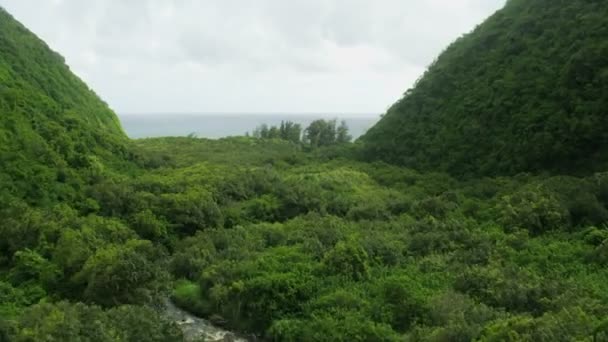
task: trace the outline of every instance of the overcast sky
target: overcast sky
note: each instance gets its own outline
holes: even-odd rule
[[[382,113],[409,88],[438,54],[453,40],[472,29],[504,4],[504,0],[114,0],[0,0],[0,4],[63,56],[72,69],[119,113],[188,112],[243,112]]]

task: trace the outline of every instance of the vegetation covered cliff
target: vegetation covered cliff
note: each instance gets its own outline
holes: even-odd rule
[[[442,53],[413,88],[407,91],[402,99],[391,107],[381,121],[363,137],[368,158],[376,158],[421,170],[445,171],[457,175],[490,175],[548,171],[554,173],[588,174],[606,167],[608,159],[608,117],[605,112],[608,107],[608,3],[601,1],[575,0],[508,0],[507,5],[470,33],[457,40]]]

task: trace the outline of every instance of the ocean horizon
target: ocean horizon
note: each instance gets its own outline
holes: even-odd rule
[[[174,136],[186,136],[193,134],[201,138],[217,139],[232,136],[242,136],[248,133],[250,134],[259,126],[263,124],[279,126],[282,121],[290,121],[301,124],[304,129],[313,121],[317,119],[335,119],[339,121],[345,120],[354,139],[362,135],[380,119],[380,115],[368,114],[354,114],[272,113],[267,114],[261,113],[124,113],[119,115],[123,128],[128,136],[133,139]]]

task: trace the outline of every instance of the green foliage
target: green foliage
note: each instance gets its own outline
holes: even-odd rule
[[[337,128],[336,131],[336,143],[339,144],[343,144],[348,143],[352,141],[352,135],[349,134],[349,130],[345,120],[343,120]]]
[[[202,315],[209,312],[210,310],[202,299],[201,287],[197,284],[186,280],[182,280],[177,282],[171,296],[171,300],[179,306],[186,309],[190,312],[195,314]]]
[[[253,131],[253,137],[260,139],[278,139],[288,141],[297,144],[303,143],[308,146],[313,148],[336,145],[341,145],[346,144],[352,141],[352,137],[349,133],[349,129],[345,121],[341,122],[340,126],[337,126],[336,120],[329,120],[319,119],[312,122],[303,132],[301,125],[288,121],[282,121],[279,127],[275,126],[270,126],[263,124]]]
[[[274,126],[270,127],[264,124],[256,128],[253,133],[253,137],[263,139],[279,139],[291,142],[297,144],[301,143],[302,129],[301,124],[297,124],[291,121],[282,121],[279,127]]]
[[[503,9],[493,15],[471,33],[459,38],[442,53],[419,80],[362,139],[368,159],[379,159],[425,171],[438,170],[457,175],[510,175],[525,171],[582,174],[605,169],[608,138],[605,128],[608,123],[604,111],[608,104],[605,94],[608,88],[607,27],[603,24],[608,8],[604,3],[593,1],[510,0]]]
[[[482,335],[482,340],[487,341],[571,341],[584,336],[589,338],[594,335],[594,339],[601,338],[606,338],[605,332],[599,331],[593,332],[596,324],[594,318],[588,316],[586,312],[580,307],[575,307],[571,309],[566,309],[556,313],[547,314],[537,318],[529,317],[515,317],[498,321],[491,324],[486,328]]]
[[[272,328],[269,333],[273,340],[280,341],[299,341],[303,340],[310,341],[378,341],[384,342],[395,341],[399,341],[399,337],[388,325],[376,323],[356,313],[350,313],[346,312],[339,316],[318,316],[308,320],[283,320],[276,323]]]
[[[445,292],[431,299],[428,305],[428,324],[425,326],[419,326],[412,330],[409,339],[413,341],[461,341],[463,342],[476,340],[485,326],[501,314],[482,304],[479,304],[467,296],[454,292]]]
[[[61,302],[56,304],[39,304],[27,309],[16,323],[15,331],[7,333],[11,341],[23,342],[36,341],[109,341],[120,341],[129,342],[144,341],[148,342],[175,341],[183,338],[178,328],[173,324],[165,321],[154,311],[148,308],[131,306],[122,306],[105,311],[95,306],[88,306],[81,304],[71,304],[67,302]]]
[[[13,266],[8,276],[12,284],[17,285],[21,285],[29,283],[39,283],[45,288],[52,288],[57,285],[60,278],[60,270],[56,265],[45,259],[37,253],[28,249],[17,251],[14,255]]]
[[[606,239],[598,246],[595,249],[591,254],[591,255],[590,259],[599,264],[603,266],[604,266],[608,265],[608,239]]]
[[[307,256],[292,248],[282,247],[269,250],[259,255],[254,259],[242,259],[242,263],[235,263],[227,260],[207,269],[203,272],[200,280],[202,293],[206,294],[211,310],[227,321],[230,325],[245,331],[258,332],[264,332],[274,320],[299,311],[301,303],[311,296],[314,290],[311,274],[313,265]]]
[[[136,151],[146,159],[160,159],[167,158],[170,162],[165,166],[176,167],[188,167],[202,162],[238,167],[264,166],[268,165],[281,166],[281,164],[294,164],[298,162],[300,149],[297,145],[281,140],[273,140],[238,137],[225,138],[217,140],[203,139],[192,139],[176,137],[167,138],[145,139],[134,141]]]
[[[509,228],[521,228],[528,229],[534,233],[540,233],[545,232],[565,226],[569,219],[568,212],[563,208],[558,200],[550,194],[545,193],[541,190],[521,190],[513,195],[504,197],[501,207],[501,216],[504,225]]]
[[[225,327],[274,341],[537,341],[606,340],[608,301],[608,183],[603,172],[588,176],[529,175],[462,180],[441,172],[423,173],[395,165],[358,161],[360,144],[349,144],[348,128],[333,121],[316,120],[304,133],[307,146],[300,143],[301,127],[289,122],[265,130],[264,139],[241,137],[211,140],[192,137],[126,140],[112,112],[69,71],[61,59],[2,10],[0,14],[0,266],[0,341],[172,341],[184,339],[175,325],[166,322],[155,309],[169,296],[177,305]],[[420,169],[436,169],[459,174],[507,174],[522,170],[571,171],[601,167],[604,140],[600,116],[604,56],[604,44],[594,44],[602,35],[605,6],[597,1],[560,2],[511,0],[506,7],[468,37],[459,40],[435,63],[419,83],[364,140],[367,152]],[[564,159],[573,162],[567,170],[558,167]],[[579,21],[576,31],[563,24]],[[581,35],[579,27],[595,34]],[[537,46],[528,41],[537,36]]]
[[[327,273],[330,275],[340,274],[350,279],[357,280],[365,280],[369,278],[370,274],[368,256],[365,250],[355,241],[349,241],[347,242],[339,242],[324,257],[323,262]]]
[[[166,256],[148,241],[142,240],[129,240],[123,245],[111,245],[99,250],[91,257],[87,261],[80,272],[75,277],[86,285],[83,296],[87,300],[107,307],[122,304],[144,304],[154,301],[166,285],[167,280],[163,271],[163,260]]]
[[[425,301],[427,295],[424,290],[416,280],[403,275],[402,277],[391,277],[384,279],[380,282],[380,295],[383,310],[382,315],[386,317],[393,328],[399,331],[406,331],[418,320],[426,314]]]
[[[324,120],[320,119],[312,122],[306,129],[304,133],[304,141],[308,144],[313,147],[327,146],[332,145],[336,143],[336,120]]]
[[[153,241],[157,241],[167,237],[167,230],[166,223],[158,219],[154,213],[151,210],[147,209],[137,213],[132,216],[131,223],[131,227],[137,232],[140,237]]]
[[[98,166],[125,169],[131,156],[127,148],[128,142],[114,113],[79,79],[66,66],[63,58],[49,49],[47,45],[16,21],[5,10],[0,10],[0,146],[0,181],[0,191],[9,193],[16,198],[21,198],[32,204],[44,204],[66,201],[75,201],[83,182],[89,178],[85,171]]]
[[[221,227],[224,219],[221,211],[211,194],[203,191],[191,191],[186,193],[170,194],[163,194],[160,199],[162,215],[172,224],[174,230],[180,234],[193,235],[196,231],[208,228]]]
[[[31,288],[26,289],[16,288],[11,284],[0,280],[0,316],[4,319],[11,319],[20,314],[20,309],[24,306],[34,304],[41,298],[38,296],[31,296],[32,294]]]

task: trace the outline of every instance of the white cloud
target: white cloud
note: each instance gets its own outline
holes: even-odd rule
[[[503,5],[505,0],[246,0],[46,0],[0,0],[0,4],[63,55],[70,66],[119,112],[361,112],[378,113],[383,111],[411,86],[437,54],[456,38],[466,32]]]

